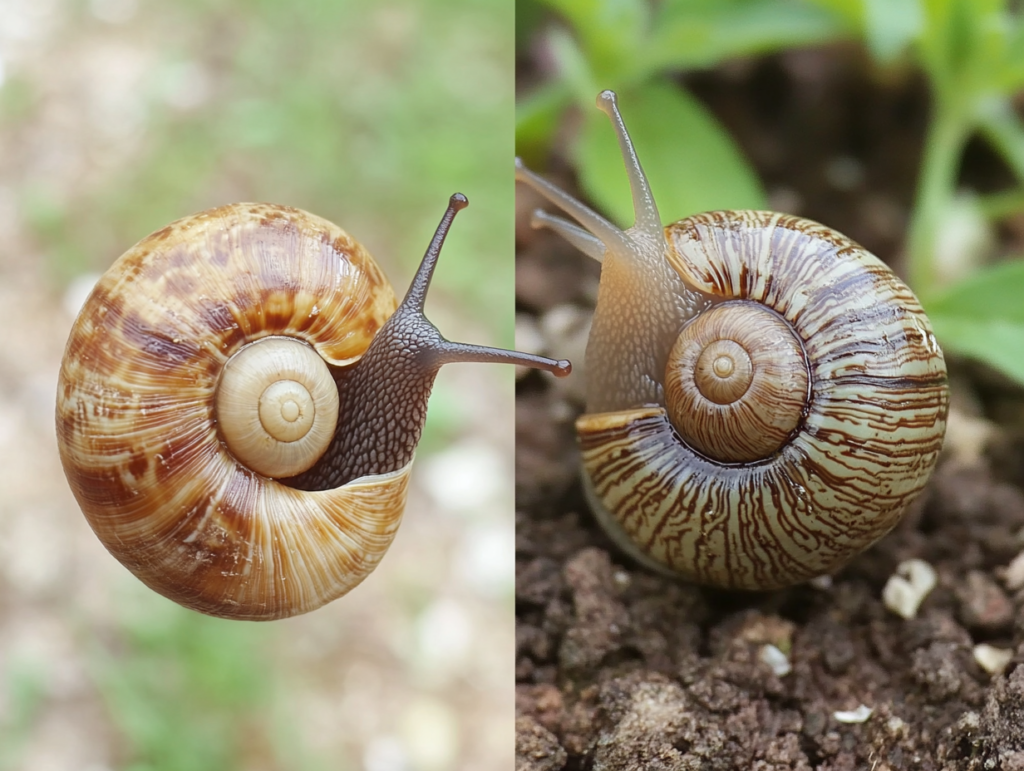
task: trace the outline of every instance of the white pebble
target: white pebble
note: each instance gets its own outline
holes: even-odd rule
[[[1014,654],[1013,650],[994,647],[988,644],[982,643],[973,647],[973,655],[976,662],[990,674],[998,674],[1003,671],[1013,658]]]
[[[814,588],[821,591],[826,591],[832,588],[833,582],[833,577],[827,574],[813,578],[808,583]]]
[[[404,707],[398,720],[404,745],[408,751],[410,766],[418,771],[445,771],[454,767],[461,739],[459,722],[455,712],[444,702],[428,697],[420,697]]]
[[[1004,577],[1007,588],[1014,591],[1024,587],[1024,550],[1013,559],[1005,570]]]
[[[515,560],[514,555],[515,534],[511,516],[504,521],[472,523],[460,539],[454,564],[455,570],[461,581],[472,592],[486,598],[510,597],[514,591]]]
[[[470,652],[475,632],[472,618],[462,604],[452,598],[441,598],[428,606],[416,620],[416,651],[420,658],[424,671],[430,672],[438,681],[443,682],[463,664]]]
[[[565,304],[549,309],[542,318],[540,326],[546,340],[560,340],[568,337],[579,336],[588,337],[591,318],[591,314],[575,305],[571,304]]]
[[[371,739],[367,742],[363,757],[363,764],[366,771],[407,771],[411,768],[405,748],[400,740],[393,736],[378,736]]]
[[[838,711],[833,713],[834,719],[842,723],[853,724],[866,722],[873,713],[873,709],[862,704],[854,710],[848,711]]]
[[[883,590],[882,599],[888,609],[906,619],[914,618],[922,601],[934,588],[937,582],[937,575],[931,565],[921,559],[912,559],[903,562],[897,567],[895,575],[891,576]]]
[[[774,645],[770,644],[766,644],[762,646],[760,653],[760,660],[771,668],[775,675],[781,677],[786,675],[791,672],[792,667],[787,655]]]

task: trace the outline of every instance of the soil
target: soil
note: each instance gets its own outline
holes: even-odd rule
[[[894,532],[834,576],[779,592],[748,594],[711,590],[675,581],[640,568],[613,545],[590,516],[578,481],[573,421],[582,408],[578,382],[564,384],[531,373],[519,382],[517,408],[517,768],[521,771],[747,769],[1024,769],[1024,559],[1009,567],[1024,547],[1022,391],[981,366],[950,360],[953,402],[946,448],[929,486]],[[910,73],[879,74],[855,48],[831,47],[754,60],[686,78],[685,84],[709,106],[757,168],[774,206],[827,223],[857,240],[897,268],[929,110],[925,85]],[[520,189],[519,261],[517,271],[519,329],[559,355],[581,364],[588,315],[593,306],[598,267],[550,234],[529,230],[528,213],[539,202]],[[896,615],[882,602],[882,590],[902,560],[923,559],[937,571],[937,585],[910,620]],[[968,148],[960,182],[976,190],[999,190],[1011,178],[980,142]],[[992,674],[976,661],[976,646],[985,643],[1013,655],[1003,671]],[[999,234],[1000,254],[1019,248],[1020,222],[1008,222]],[[762,660],[769,645],[784,653],[792,669],[783,675]],[[566,161],[556,156],[547,171],[559,184],[574,189]]]

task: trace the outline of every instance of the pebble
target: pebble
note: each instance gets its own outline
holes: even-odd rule
[[[959,585],[956,590],[957,597],[960,602],[960,617],[965,627],[992,632],[1008,627],[1013,621],[1014,609],[1012,603],[1005,593],[994,581],[981,571],[969,571],[963,584]]]
[[[914,619],[921,603],[934,588],[937,582],[936,572],[930,564],[920,559],[911,559],[898,564],[895,574],[891,576],[883,590],[882,599],[888,609],[906,619]]]
[[[1024,587],[1024,551],[1021,551],[1010,563],[1005,570],[1003,577],[1007,588],[1014,591]]]
[[[973,651],[974,660],[986,671],[991,674],[1000,674],[1012,660],[1014,655],[1013,651],[1009,649],[1000,648],[984,643],[974,646]]]
[[[776,676],[781,677],[789,674],[792,670],[792,666],[787,656],[777,647],[771,644],[767,644],[761,647],[760,656],[760,660],[771,668]]]
[[[867,721],[873,713],[873,709],[862,704],[854,710],[846,711],[837,711],[833,713],[833,718],[839,722],[843,723],[852,724],[863,723]]]

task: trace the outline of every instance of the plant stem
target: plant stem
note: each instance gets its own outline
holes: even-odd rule
[[[907,241],[908,279],[911,287],[920,298],[927,298],[933,293],[936,276],[935,255],[939,230],[953,198],[962,150],[970,129],[969,113],[959,105],[939,97],[936,101],[936,114],[927,135],[916,197]]]

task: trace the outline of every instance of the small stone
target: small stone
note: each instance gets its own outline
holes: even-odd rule
[[[963,624],[969,628],[980,629],[991,633],[1009,627],[1013,620],[1014,611],[1012,603],[1001,588],[982,571],[970,571],[964,582],[956,589],[957,597],[960,602],[960,616]]]
[[[891,716],[886,722],[886,728],[890,735],[897,738],[901,738],[907,735],[908,724],[897,716]]]
[[[984,669],[989,673],[994,675],[1002,672],[1013,658],[1014,652],[1009,649],[999,648],[983,643],[975,646],[972,651],[975,661]]]
[[[833,713],[833,718],[839,722],[843,723],[852,724],[863,723],[867,721],[873,713],[873,709],[862,704],[854,710],[846,711],[838,711]]]
[[[995,425],[984,419],[972,416],[959,409],[951,408],[947,417],[947,431],[943,450],[948,450],[953,462],[962,467],[983,467],[986,447],[996,433]]]
[[[761,647],[760,656],[760,660],[771,668],[775,675],[779,677],[783,677],[791,672],[792,668],[791,664],[787,656],[777,646],[770,644],[766,644]]]
[[[891,576],[883,590],[882,599],[888,609],[906,619],[915,618],[920,605],[928,594],[933,590],[937,582],[936,572],[930,564],[920,559],[910,559],[899,564],[895,574]]]
[[[827,574],[813,578],[808,583],[814,588],[821,591],[826,591],[832,588],[833,582],[833,577]]]
[[[960,654],[965,652],[962,646],[952,643],[933,642],[926,648],[913,651],[910,676],[925,689],[929,701],[937,703],[947,700],[961,692],[964,681],[964,661]]]
[[[1024,551],[1021,551],[1010,563],[1005,570],[1003,577],[1006,585],[1008,589],[1015,591],[1024,587]]]
[[[549,354],[568,359],[573,363],[573,377],[558,379],[555,383],[559,391],[578,402],[585,400],[585,390],[583,385],[586,381],[585,366],[585,353],[589,337],[592,313],[576,305],[566,304],[551,308],[539,319],[539,329],[544,341],[544,350]]]

